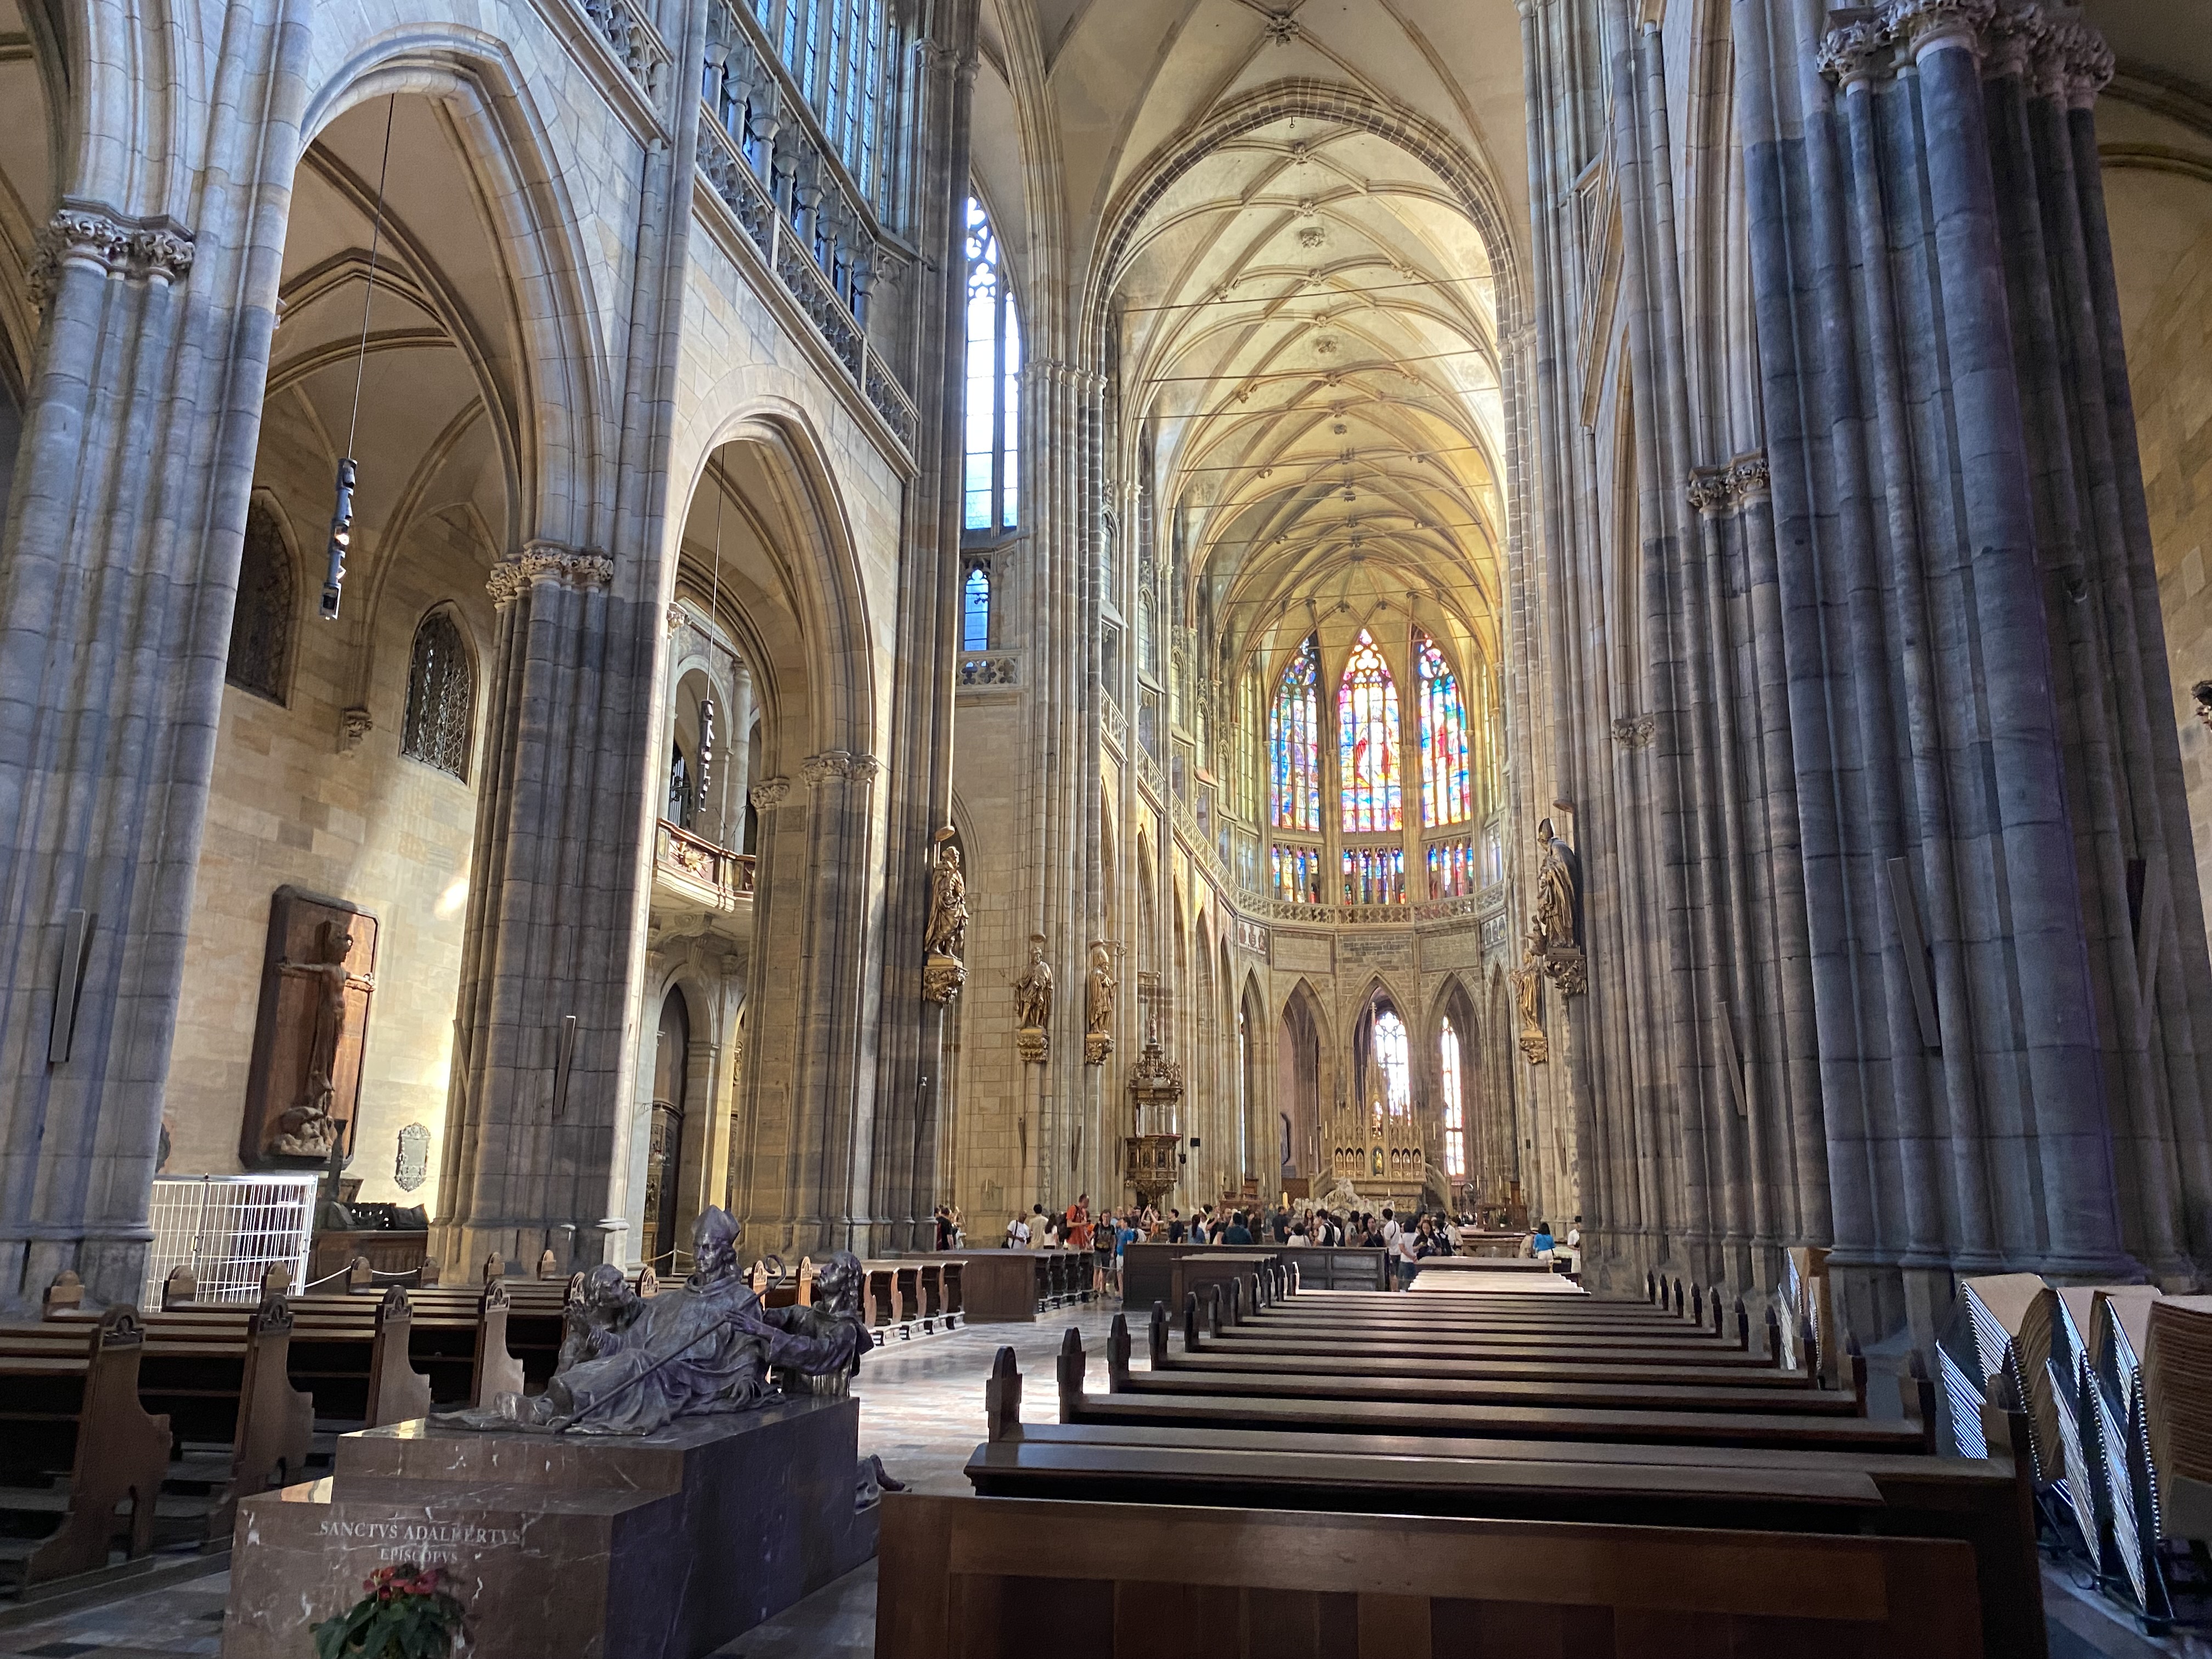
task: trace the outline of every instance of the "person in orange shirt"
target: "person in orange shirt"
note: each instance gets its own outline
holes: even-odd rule
[[[1086,1194],[1083,1194],[1066,1212],[1067,1249],[1079,1251],[1088,1251],[1091,1247],[1091,1230]]]

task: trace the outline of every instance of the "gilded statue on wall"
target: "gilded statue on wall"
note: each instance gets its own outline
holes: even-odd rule
[[[1582,994],[1587,988],[1586,962],[1583,948],[1582,875],[1579,857],[1571,844],[1555,832],[1552,819],[1540,819],[1537,831],[1539,860],[1530,940],[1531,951],[1542,972],[1550,977],[1565,996]]]
[[[1030,937],[1028,965],[1012,982],[1016,1002],[1018,1048],[1024,1061],[1042,1062],[1046,1057],[1054,987],[1054,975],[1045,958],[1045,936],[1037,933]]]
[[[1111,1025],[1114,1010],[1114,993],[1117,982],[1112,974],[1110,955],[1105,940],[1093,940],[1090,948],[1090,963],[1085,988],[1085,1064],[1102,1065],[1112,1051]]]
[[[969,908],[959,850],[952,842],[954,832],[948,827],[937,834],[938,848],[931,870],[930,902],[924,938],[926,957],[923,970],[923,994],[928,1000],[948,1003],[965,981],[966,971],[963,960]]]
[[[963,957],[969,909],[959,849],[948,840],[941,842],[932,873],[930,910],[924,945],[928,952],[957,957]]]
[[[1507,970],[1520,1020],[1519,1047],[1530,1065],[1542,1065],[1548,1061],[1548,1038],[1540,1021],[1540,989],[1543,973],[1543,958],[1540,948],[1541,934],[1532,924],[1522,967]]]

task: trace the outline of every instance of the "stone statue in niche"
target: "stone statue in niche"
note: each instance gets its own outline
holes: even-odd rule
[[[931,905],[924,945],[930,953],[957,957],[964,957],[965,930],[969,916],[959,849],[948,842],[941,842],[933,871]]]
[[[1519,1046],[1529,1065],[1543,1065],[1548,1061],[1548,1037],[1540,1021],[1540,1000],[1543,967],[1540,933],[1532,925],[1522,967],[1508,970],[1507,978],[1511,987],[1520,1019]]]
[[[411,1123],[403,1127],[398,1133],[394,1176],[395,1183],[402,1191],[410,1193],[419,1188],[427,1178],[429,1136],[426,1125]]]
[[[1111,1027],[1116,981],[1111,972],[1110,955],[1105,940],[1095,940],[1091,944],[1085,991],[1085,1063],[1102,1066],[1112,1051]]]
[[[695,1271],[678,1289],[647,1298],[630,1294],[617,1267],[594,1268],[565,1318],[562,1358],[545,1392],[535,1397],[501,1393],[490,1408],[458,1414],[466,1427],[607,1435],[645,1435],[680,1419],[745,1411],[769,1402],[778,1392],[775,1371],[802,1378],[851,1377],[871,1342],[857,1313],[860,1265],[848,1252],[834,1253],[817,1271],[816,1285],[828,1297],[810,1307],[764,1309],[738,1264],[738,1224],[720,1207],[709,1206],[694,1228]]]
[[[248,1166],[329,1161],[335,1149],[349,1160],[375,975],[377,919],[340,900],[324,898],[287,885],[273,895],[240,1144],[240,1158]]]
[[[1016,1000],[1018,1049],[1024,1061],[1042,1062],[1047,1057],[1049,1024],[1054,991],[1054,977],[1045,958],[1046,936],[1036,933],[1030,937],[1028,964],[1012,983]]]
[[[1030,936],[1028,964],[1013,982],[1018,1026],[1042,1030],[1049,1027],[1054,992],[1054,977],[1045,958],[1046,938],[1040,933]]]
[[[1571,845],[1555,834],[1552,819],[1546,817],[1540,822],[1537,831],[1539,861],[1534,921],[1549,947],[1581,948],[1580,860]]]
[[[1546,817],[1538,825],[1539,866],[1530,939],[1542,970],[1567,997],[1583,994],[1587,987],[1587,967],[1582,943],[1582,874],[1578,854],[1567,841],[1555,833],[1552,819]]]
[[[954,831],[948,827],[937,834],[938,849],[932,866],[930,907],[925,930],[924,996],[938,1003],[949,1002],[965,981],[966,971],[963,960],[969,915],[966,886],[958,848],[951,843]]]

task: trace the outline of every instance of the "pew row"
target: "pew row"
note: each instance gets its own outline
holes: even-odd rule
[[[1706,1659],[1716,1654],[1802,1651],[1842,1659],[1881,1659],[1908,1651],[1926,1659],[1972,1659],[1984,1653],[1972,1548],[1952,1540],[1905,1539],[927,1495],[887,1493],[881,1512],[877,1659],[990,1659],[1030,1648],[1043,1629],[1084,1630],[1104,1659],[1204,1655],[1212,1659],[1433,1659],[1559,1652],[1585,1659]]]
[[[144,1337],[136,1308],[114,1305],[96,1318],[0,1327],[0,1570],[18,1590],[107,1565],[112,1548],[138,1558],[152,1549],[159,1492],[169,1463],[171,1430],[167,1419],[145,1412],[138,1396]]]

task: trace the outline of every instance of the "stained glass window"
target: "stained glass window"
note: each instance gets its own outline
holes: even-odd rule
[[[226,670],[228,682],[281,704],[286,701],[294,619],[296,609],[294,562],[275,512],[258,499],[250,505],[244,538]]]
[[[1472,817],[1472,798],[1465,707],[1455,676],[1436,641],[1418,631],[1414,636],[1421,720],[1421,774],[1423,824],[1431,827],[1462,822]]]
[[[1286,668],[1278,686],[1270,721],[1271,795],[1272,822],[1277,827],[1318,833],[1321,828],[1318,703],[1319,659],[1317,642],[1310,635]]]
[[[1341,827],[1346,831],[1391,831],[1402,828],[1401,789],[1398,752],[1399,723],[1395,686],[1381,652],[1366,629],[1360,631],[1339,690],[1339,732],[1340,759]]]
[[[401,754],[465,781],[472,720],[473,670],[458,625],[449,611],[440,609],[424,618],[415,636],[401,738]]]
[[[1318,904],[1322,902],[1322,849],[1319,847],[1278,843],[1271,848],[1275,897],[1286,902]]]
[[[1429,898],[1435,899],[1470,896],[1479,890],[1474,847],[1470,839],[1463,836],[1431,843],[1425,849],[1429,883]]]
[[[1002,269],[1001,252],[994,230],[981,202],[972,196],[967,199],[965,252],[968,264],[964,427],[963,526],[967,531],[988,532],[1013,527],[1018,521],[1018,448],[1022,342],[1019,323]]]
[[[1396,1013],[1387,1009],[1378,1014],[1373,1026],[1374,1056],[1385,1088],[1385,1105],[1401,1108],[1409,1103],[1409,1051],[1407,1030]]]
[[[1448,1179],[1459,1182],[1466,1177],[1465,1135],[1461,1044],[1455,1028],[1448,1016],[1442,1020],[1439,1041],[1441,1094],[1443,1104],[1444,1172]]]
[[[1395,904],[1405,902],[1405,854],[1401,846],[1369,846],[1344,848],[1340,854],[1344,902],[1350,904]]]
[[[988,564],[980,559],[971,562],[963,586],[963,651],[979,652],[990,649],[991,579]]]

